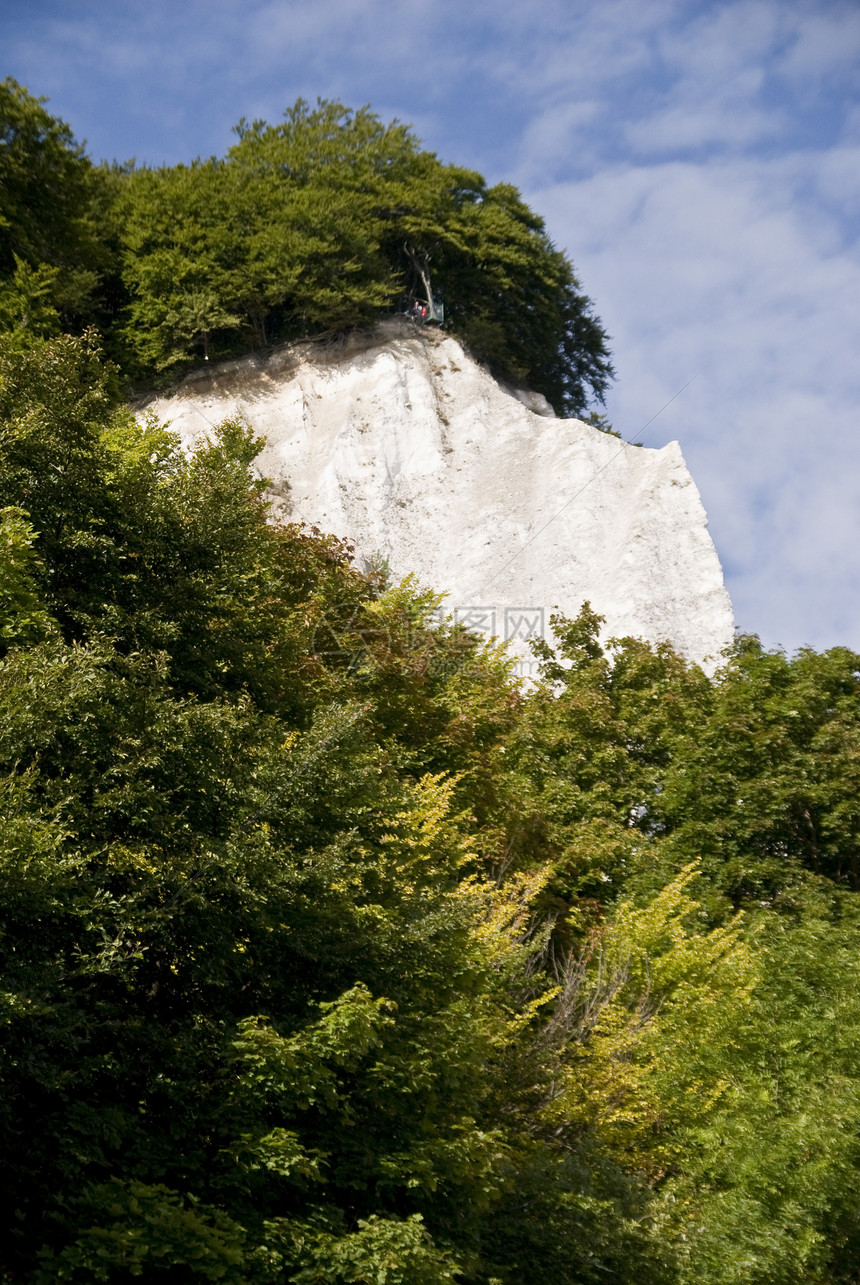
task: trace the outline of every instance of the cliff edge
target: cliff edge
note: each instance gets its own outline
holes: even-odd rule
[[[712,671],[734,631],[731,606],[699,494],[676,442],[658,450],[634,447],[576,420],[558,420],[541,396],[504,388],[445,334],[394,322],[333,345],[307,344],[207,368],[188,376],[175,394],[148,403],[189,445],[225,417],[241,414],[266,441],[258,466],[270,478],[278,516],[318,526],[354,542],[359,563],[386,560],[396,581],[408,574],[448,595],[445,606],[472,628],[510,640],[528,674],[528,637],[549,632],[549,615],[557,608],[573,616],[586,598],[606,619],[605,635],[668,640],[685,656]]]

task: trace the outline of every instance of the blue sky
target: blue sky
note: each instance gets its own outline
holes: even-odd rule
[[[571,258],[610,335],[619,378],[607,402],[611,419],[625,436],[654,446],[678,438],[702,495],[741,629],[759,633],[767,645],[860,646],[860,7],[855,0],[600,0],[546,0],[532,7],[510,0],[97,0],[0,0],[0,36],[5,68],[72,125],[94,157],[161,164],[225,151],[239,117],[275,119],[298,97],[331,97],[407,121],[439,157],[517,184]],[[644,431],[641,426],[692,378],[692,382]]]

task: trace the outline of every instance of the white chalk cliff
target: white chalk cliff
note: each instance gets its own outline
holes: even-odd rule
[[[197,371],[174,394],[148,405],[190,445],[224,417],[241,414],[267,442],[258,463],[272,483],[280,515],[351,539],[359,562],[386,559],[395,581],[412,572],[420,583],[447,593],[446,608],[474,627],[513,640],[514,651],[526,656],[528,632],[546,632],[553,609],[574,615],[586,598],[606,619],[605,635],[670,641],[682,654],[712,670],[733,631],[732,610],[700,497],[676,442],[658,450],[631,446],[576,420],[557,419],[542,396],[504,389],[449,336],[396,322],[332,347],[308,344]]]

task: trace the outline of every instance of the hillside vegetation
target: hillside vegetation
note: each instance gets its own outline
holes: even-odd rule
[[[860,656],[842,648],[788,657],[742,637],[713,680],[668,649],[625,638],[603,648],[594,612],[556,621],[558,653],[542,645],[543,680],[526,694],[510,679],[507,659],[453,624],[432,625],[434,593],[355,570],[346,545],[309,529],[272,523],[254,465],[260,444],[242,422],[225,421],[190,458],[159,422],[135,423],[96,335],[59,332],[100,297],[77,260],[24,267],[25,230],[16,229],[18,259],[0,349],[0,965],[1,1279],[13,1282],[205,1282],[388,1285],[593,1285],[847,1285],[858,1280],[860,1121]]]

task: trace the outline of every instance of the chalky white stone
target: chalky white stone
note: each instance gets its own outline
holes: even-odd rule
[[[188,376],[173,396],[153,400],[145,407],[169,422],[189,447],[223,418],[240,414],[266,442],[258,467],[271,481],[277,516],[318,526],[353,542],[358,563],[386,559],[395,582],[411,572],[418,582],[447,593],[446,608],[477,629],[511,639],[515,654],[528,658],[528,631],[549,631],[549,616],[555,609],[574,616],[585,599],[606,618],[604,637],[640,636],[654,643],[667,639],[685,656],[712,671],[733,634],[732,610],[700,497],[675,441],[659,450],[630,446],[577,420],[557,419],[540,395],[503,387],[445,333],[421,330],[406,322],[391,322],[337,344],[309,343],[207,368]]]

